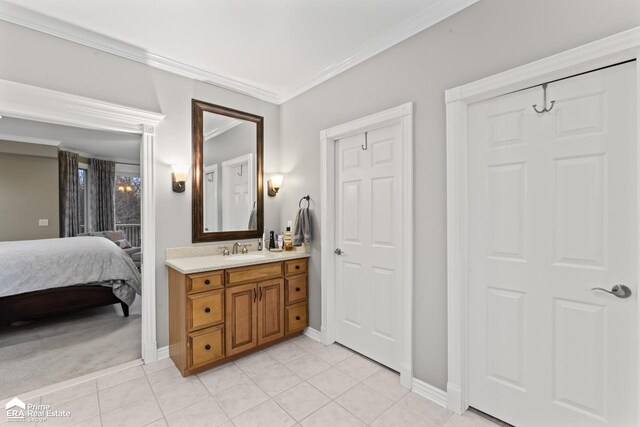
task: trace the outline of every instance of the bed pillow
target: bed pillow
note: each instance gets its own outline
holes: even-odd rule
[[[132,248],[131,244],[125,239],[122,239],[118,240],[114,240],[113,242],[122,249],[125,249]]]

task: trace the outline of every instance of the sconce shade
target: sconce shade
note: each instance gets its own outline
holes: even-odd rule
[[[283,176],[281,175],[274,175],[268,180],[267,185],[268,195],[271,197],[275,197],[279,191],[282,185],[283,181]]]
[[[189,165],[179,165],[175,164],[177,165],[172,165],[172,190],[175,192],[180,193],[184,192],[186,187],[185,185],[188,175]]]

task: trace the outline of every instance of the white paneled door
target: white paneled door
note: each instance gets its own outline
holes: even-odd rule
[[[400,370],[402,314],[402,275],[400,258],[402,242],[401,224],[402,202],[401,174],[402,154],[402,126],[397,123],[339,140],[335,143],[336,199],[336,293],[336,323],[335,340],[395,370]]]
[[[543,90],[540,86],[469,106],[469,276],[469,405],[517,426],[637,426],[638,395],[637,224],[637,128],[635,63],[629,63],[548,84],[547,108],[555,100],[552,111],[536,114],[531,105],[543,106]],[[609,290],[618,283],[626,286],[634,293],[627,299],[591,288],[599,287]]]

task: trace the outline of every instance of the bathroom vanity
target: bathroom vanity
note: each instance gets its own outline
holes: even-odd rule
[[[307,280],[308,254],[300,250],[280,253],[258,252],[233,256],[218,255],[170,259],[166,260],[169,270],[169,346],[170,356],[184,377],[265,347],[301,334],[308,325]]]

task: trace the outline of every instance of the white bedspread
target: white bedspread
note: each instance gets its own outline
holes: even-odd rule
[[[81,285],[94,285],[111,286],[115,295],[129,305],[134,301],[136,293],[141,294],[141,277],[133,261],[123,250],[104,237],[74,237],[66,238],[6,242],[0,242],[0,297],[53,288]]]

